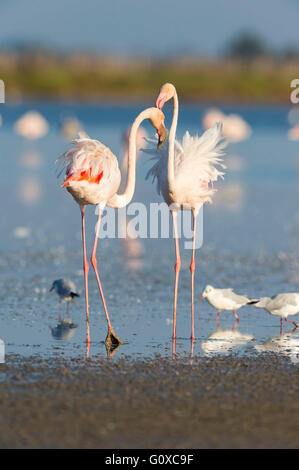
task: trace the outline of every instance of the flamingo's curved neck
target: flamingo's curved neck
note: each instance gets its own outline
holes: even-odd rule
[[[139,114],[133,123],[130,131],[129,140],[128,157],[127,178],[125,190],[122,194],[116,194],[106,203],[111,207],[118,208],[125,207],[131,201],[134,194],[135,189],[136,171],[136,155],[137,151],[136,144],[137,132],[139,127],[144,120],[150,117],[150,110],[145,110]]]
[[[173,101],[174,108],[173,109],[173,116],[172,123],[170,128],[169,137],[169,142],[168,165],[168,185],[171,193],[174,188],[174,158],[175,140],[178,118],[178,111],[179,109],[178,98],[176,90],[174,90]]]

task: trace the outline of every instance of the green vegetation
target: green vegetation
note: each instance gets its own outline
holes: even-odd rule
[[[289,103],[291,79],[299,78],[299,57],[277,59],[260,57],[249,60],[228,56],[220,60],[211,61],[194,58],[188,58],[172,60],[151,60],[146,58],[130,59],[94,56],[89,54],[56,55],[50,52],[37,51],[35,52],[13,52],[0,54],[0,78],[5,82],[7,99],[23,97],[30,98],[44,98],[89,100],[98,99],[132,100],[151,99],[157,93],[157,89],[165,82],[170,81],[175,84],[182,99],[190,101],[229,102],[283,103]]]

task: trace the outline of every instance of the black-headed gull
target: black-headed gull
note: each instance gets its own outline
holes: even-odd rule
[[[283,318],[288,322],[293,323],[298,329],[299,324],[294,321],[289,320],[286,318],[290,315],[296,315],[299,311],[299,293],[282,293],[272,297],[264,297],[253,303],[256,307],[265,309],[272,315],[281,317],[281,330],[282,332]]]
[[[58,294],[59,298],[59,317],[61,320],[61,313],[62,301],[63,299],[67,301],[67,315],[69,315],[69,302],[74,300],[75,297],[79,297],[75,284],[70,280],[61,278],[54,281],[50,289],[50,292],[54,290]]]
[[[239,318],[236,312],[239,308],[245,305],[249,305],[255,303],[258,299],[250,299],[245,296],[234,293],[232,288],[227,288],[225,289],[215,288],[211,285],[207,285],[204,290],[200,300],[206,298],[211,305],[218,310],[217,319],[217,324],[218,324],[221,311],[224,310],[231,310],[234,314],[238,322]]]

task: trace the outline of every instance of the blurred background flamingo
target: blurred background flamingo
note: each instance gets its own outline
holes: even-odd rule
[[[205,113],[202,120],[203,127],[206,129],[213,127],[217,122],[222,122],[223,127],[222,130],[224,137],[231,142],[239,142],[248,139],[251,134],[251,128],[249,124],[238,114],[232,114],[226,115],[220,110],[216,108],[209,108]]]
[[[14,129],[17,134],[29,140],[35,140],[40,138],[46,135],[48,131],[49,127],[47,120],[37,111],[29,111],[16,121],[14,125]]]

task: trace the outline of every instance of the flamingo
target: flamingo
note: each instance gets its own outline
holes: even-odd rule
[[[288,137],[289,139],[294,141],[299,140],[299,124],[298,124],[294,126],[288,131]]]
[[[159,145],[163,144],[167,134],[164,123],[164,114],[156,108],[148,108],[140,113],[132,124],[129,140],[129,149],[127,179],[125,191],[121,194],[117,194],[121,180],[121,176],[117,159],[110,149],[97,140],[93,140],[84,133],[79,133],[79,138],[73,141],[75,147],[64,153],[61,158],[61,163],[66,169],[65,179],[62,186],[66,188],[80,206],[82,226],[83,258],[83,266],[85,282],[85,301],[87,332],[87,344],[90,344],[88,290],[88,273],[89,269],[86,252],[85,223],[85,209],[89,204],[98,206],[98,220],[91,258],[91,263],[94,269],[107,321],[108,331],[105,343],[108,347],[121,344],[120,340],[116,335],[111,325],[97,267],[96,252],[102,214],[105,205],[115,208],[125,207],[132,199],[135,188],[136,158],[136,137],[139,126],[147,118],[156,129],[159,137]]]
[[[245,140],[250,137],[251,131],[251,127],[242,117],[237,114],[232,114],[226,115],[216,108],[212,108],[207,110],[203,118],[202,122],[205,129],[209,128],[215,125],[216,121],[221,121],[223,124],[223,136],[231,142],[237,142]]]
[[[181,143],[175,139],[178,117],[178,97],[174,84],[166,83],[161,88],[155,106],[161,109],[168,100],[173,99],[174,106],[173,117],[168,140],[168,150],[145,149],[144,151],[155,155],[157,161],[149,171],[147,176],[153,176],[153,181],[157,178],[157,191],[161,193],[171,212],[173,220],[176,258],[173,315],[173,338],[176,338],[176,328],[177,294],[180,268],[181,264],[178,239],[177,216],[179,210],[191,210],[193,219],[193,240],[192,257],[190,266],[191,276],[191,340],[195,340],[194,331],[194,286],[196,218],[200,209],[204,203],[210,201],[215,190],[209,186],[210,182],[216,181],[219,176],[223,177],[223,173],[217,169],[217,165],[225,168],[220,157],[223,153],[224,142],[222,140],[221,124],[217,123],[214,127],[206,131],[201,137],[197,136],[191,137],[187,131]]]
[[[80,131],[83,131],[83,126],[81,122],[76,118],[74,117],[69,117],[62,121],[60,128],[62,136],[68,141],[72,140],[77,136]]]
[[[31,140],[35,140],[40,138],[46,135],[48,131],[49,127],[47,120],[37,111],[30,111],[25,113],[22,117],[15,122],[14,127],[15,132],[25,138]]]

